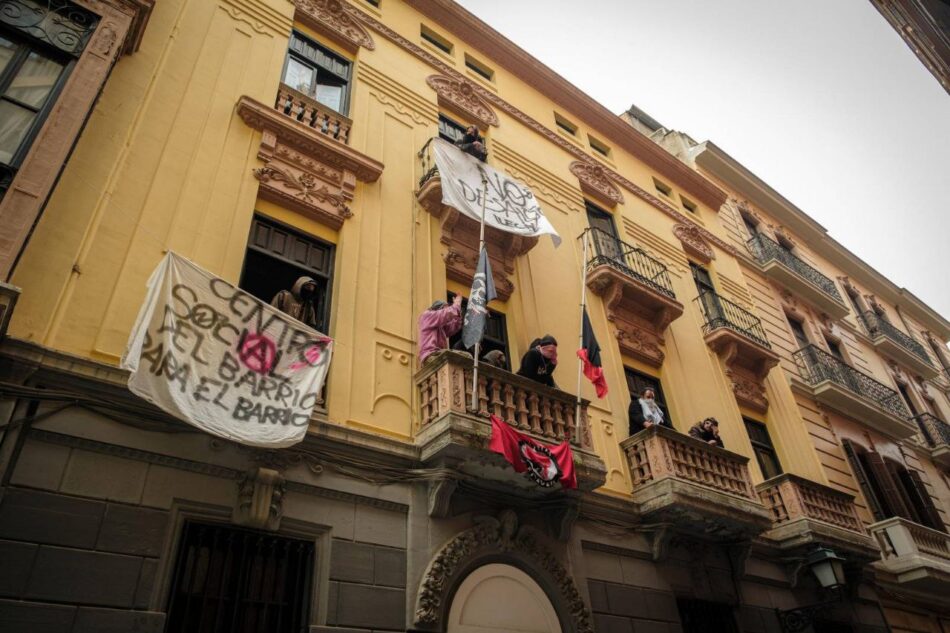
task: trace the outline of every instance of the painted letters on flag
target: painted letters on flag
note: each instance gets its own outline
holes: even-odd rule
[[[129,390],[170,414],[213,435],[249,445],[273,448],[287,447],[304,439],[313,407],[318,402],[331,359],[332,340],[170,251],[153,273],[147,285],[147,293],[120,365],[131,371]]]
[[[469,155],[442,139],[436,138],[431,141],[434,158],[440,174],[443,197],[442,202],[476,221],[481,222],[483,189],[482,176],[483,171],[487,179],[487,189],[485,197],[485,225],[504,231],[526,236],[536,236],[550,234],[556,247],[560,244],[561,238],[543,213],[537,200],[528,187]]]
[[[491,415],[492,433],[488,449],[502,455],[514,468],[515,472],[524,473],[541,487],[551,487],[560,482],[563,488],[577,488],[577,483],[570,443],[566,441],[556,446],[547,445],[517,431],[497,416]]]
[[[497,296],[486,248],[482,247],[480,254],[464,318],[464,323],[462,337],[463,345],[467,348],[471,348],[482,339],[486,325],[488,316],[487,304],[496,298]]]
[[[594,385],[597,397],[602,399],[608,393],[608,389],[601,362],[600,348],[595,336],[585,307],[583,312],[582,335],[582,347],[577,353],[583,364],[583,373]]]

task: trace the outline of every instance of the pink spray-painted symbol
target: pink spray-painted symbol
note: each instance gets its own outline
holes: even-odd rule
[[[318,365],[326,348],[326,344],[333,340],[328,337],[321,337],[317,343],[310,346],[302,353],[305,360],[297,361],[290,365],[291,371],[296,371],[308,367],[314,367]]]
[[[277,359],[277,352],[275,343],[266,335],[261,333],[248,333],[243,339],[239,351],[239,357],[242,363],[250,370],[265,375],[270,373]]]

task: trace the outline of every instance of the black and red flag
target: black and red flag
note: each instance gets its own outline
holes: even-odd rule
[[[608,389],[601,361],[600,348],[595,336],[585,307],[583,312],[582,335],[582,346],[577,353],[583,364],[583,374],[593,383],[598,398],[603,398],[608,393]]]
[[[578,488],[574,469],[573,454],[568,440],[556,446],[547,445],[517,431],[497,416],[491,415],[492,431],[489,449],[502,455],[514,468],[515,472],[524,473],[541,487],[551,487],[560,482],[563,488]]]

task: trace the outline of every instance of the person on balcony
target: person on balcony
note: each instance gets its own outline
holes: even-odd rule
[[[672,428],[668,420],[666,420],[663,412],[655,400],[655,394],[652,389],[646,388],[642,393],[640,397],[636,399],[632,399],[628,411],[629,427],[630,435],[633,435],[642,430],[655,426],[664,426],[668,428]]]
[[[484,139],[476,126],[470,125],[466,130],[464,135],[454,143],[455,145],[465,152],[477,158],[483,162],[487,159],[487,150]]]
[[[724,444],[719,433],[719,423],[715,418],[709,417],[694,425],[688,431],[689,436],[696,438],[708,444],[724,448]]]
[[[306,276],[302,276],[296,280],[291,290],[282,290],[275,295],[271,302],[272,306],[312,328],[317,329],[318,322],[315,305],[315,300],[317,296],[317,284],[313,278]]]
[[[502,369],[507,369],[507,360],[505,354],[499,350],[491,350],[482,357],[482,361],[486,364]]]
[[[457,294],[453,297],[451,305],[441,300],[437,300],[425,311],[419,316],[419,348],[420,364],[424,363],[428,357],[438,351],[448,349],[449,339],[461,329],[462,325],[461,303],[462,295]]]
[[[556,388],[557,386],[553,379],[553,372],[557,365],[557,341],[552,335],[546,335],[540,339],[536,339],[530,344],[529,349],[522,358],[520,367],[517,374],[550,387]]]

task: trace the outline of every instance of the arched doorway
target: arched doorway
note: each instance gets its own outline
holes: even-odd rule
[[[464,579],[455,594],[450,608],[446,631],[452,633],[561,633],[558,617],[545,592],[530,576],[519,569],[510,565],[493,563],[478,567]]]

